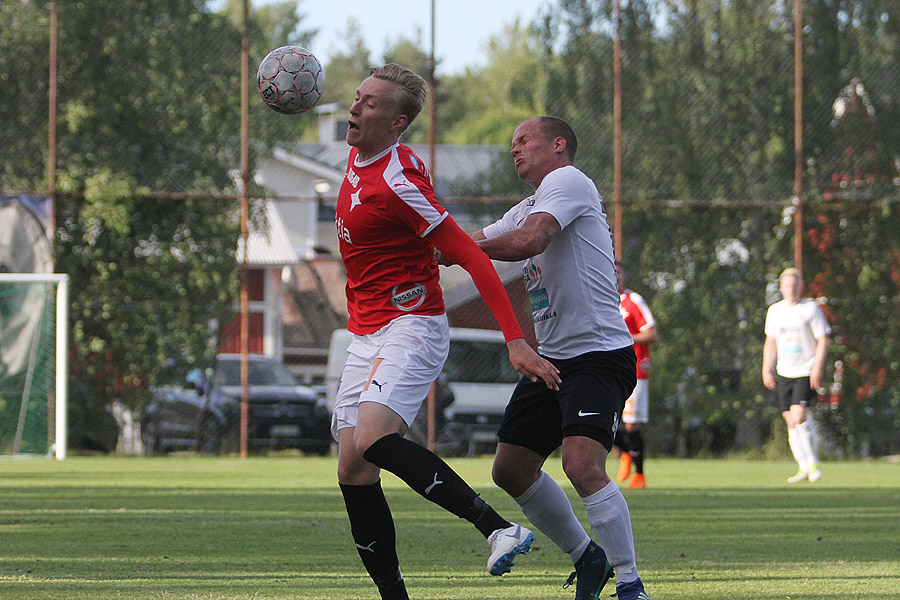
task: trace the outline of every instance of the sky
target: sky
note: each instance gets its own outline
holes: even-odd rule
[[[301,28],[320,30],[310,49],[324,65],[333,54],[347,48],[342,41],[350,17],[354,17],[362,30],[373,61],[381,60],[386,40],[394,41],[401,35],[416,40],[416,27],[420,28],[423,47],[430,51],[431,39],[431,0],[299,0],[300,13],[306,14]],[[435,54],[438,61],[438,75],[461,74],[465,67],[484,66],[483,53],[487,40],[517,18],[524,24],[529,23],[549,1],[542,0],[435,0]],[[256,6],[267,0],[252,0]]]

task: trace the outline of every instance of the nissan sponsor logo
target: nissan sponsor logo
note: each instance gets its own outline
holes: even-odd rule
[[[424,284],[418,283],[400,284],[394,286],[392,290],[391,303],[398,309],[402,311],[411,311],[421,306],[425,299],[427,290]]]

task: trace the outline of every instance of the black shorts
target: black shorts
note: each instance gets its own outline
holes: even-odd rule
[[[636,383],[636,357],[632,346],[612,351],[587,353],[570,359],[548,359],[559,369],[562,382],[558,392],[548,389],[543,381],[533,382],[523,377],[518,384],[506,409],[498,434],[499,441],[528,448],[546,458],[561,445],[563,437],[584,436],[594,439],[610,450],[626,399],[632,392]]]
[[[789,411],[792,405],[800,405],[806,407],[813,405],[817,398],[817,391],[810,388],[810,377],[790,378],[783,377],[775,374],[776,388],[776,392],[779,408],[781,412]]]

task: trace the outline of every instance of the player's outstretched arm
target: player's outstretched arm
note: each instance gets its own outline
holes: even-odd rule
[[[557,389],[559,381],[558,372],[553,364],[537,355],[525,341],[506,291],[486,254],[478,248],[474,241],[459,228],[452,218],[447,218],[428,235],[435,247],[451,261],[461,266],[470,274],[476,287],[500,326],[508,345],[510,361],[516,370],[534,381],[536,376],[542,378],[551,389]]]

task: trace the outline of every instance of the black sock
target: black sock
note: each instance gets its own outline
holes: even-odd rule
[[[643,473],[644,454],[644,443],[640,429],[630,432],[631,446],[629,452],[632,456],[635,468],[635,472],[641,474]]]
[[[365,568],[379,589],[391,594],[383,597],[403,599],[405,595],[405,586],[401,595],[394,595],[398,581],[402,582],[396,550],[396,536],[391,511],[384,496],[380,481],[370,485],[340,485],[351,527],[351,533]]]
[[[472,523],[487,538],[494,530],[511,526],[510,522],[504,519],[489,505],[478,497],[474,490],[441,459],[427,449],[394,433],[383,437],[370,446],[363,456],[368,461],[392,473],[401,479],[413,490],[451,513]]]
[[[622,452],[629,452],[631,443],[630,437],[624,425],[620,424],[615,434],[614,445]]]
[[[382,600],[410,600],[402,577],[400,580],[389,586],[379,588],[379,592],[381,596]]]

